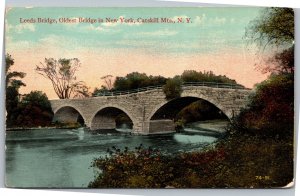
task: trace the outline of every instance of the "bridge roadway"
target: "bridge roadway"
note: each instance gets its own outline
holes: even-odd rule
[[[201,99],[209,102],[215,106],[221,111],[230,119],[239,113],[241,109],[247,105],[249,95],[254,91],[237,86],[186,84],[182,86],[182,90],[181,97],[173,100],[166,100],[165,95],[161,87],[152,88],[137,90],[133,92],[123,93],[112,93],[102,96],[80,99],[66,99],[50,100],[54,115],[53,121],[66,122],[77,122],[80,116],[83,118],[85,125],[92,130],[105,129],[112,129],[116,128],[116,118],[118,114],[125,113],[130,118],[133,124],[133,128],[132,133],[139,134],[154,134],[164,132],[171,132],[175,131],[175,125],[171,117],[163,118],[161,116],[165,117],[164,110],[172,110],[174,114],[193,102]]]

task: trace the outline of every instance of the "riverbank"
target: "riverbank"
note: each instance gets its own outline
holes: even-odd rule
[[[186,152],[176,155],[165,155],[156,150],[138,147],[133,151],[119,150],[112,152],[110,158],[99,158],[94,161],[93,167],[99,169],[103,172],[97,176],[89,185],[90,188],[192,188],[277,188],[293,185],[293,140],[260,137],[259,135],[239,134],[230,135],[203,151]]]
[[[6,131],[18,131],[33,130],[39,130],[43,129],[43,130],[47,129],[45,130],[54,129],[76,129],[81,127],[79,126],[62,126],[64,127],[60,126],[50,126],[44,127],[38,126],[40,127],[6,127]]]

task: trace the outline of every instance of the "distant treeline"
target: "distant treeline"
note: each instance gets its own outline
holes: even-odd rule
[[[156,76],[148,75],[144,73],[134,72],[130,73],[123,77],[117,76],[113,83],[111,76],[110,78],[106,77],[105,80],[106,85],[101,86],[101,88],[96,88],[93,93],[94,95],[98,93],[104,92],[109,90],[118,91],[129,90],[151,86],[163,85],[167,83],[168,80],[178,80],[181,82],[213,82],[220,83],[237,84],[236,80],[231,79],[224,75],[217,75],[210,71],[205,71],[185,70],[181,75],[177,75],[172,78],[168,78],[161,76]],[[112,84],[111,86],[106,84]]]

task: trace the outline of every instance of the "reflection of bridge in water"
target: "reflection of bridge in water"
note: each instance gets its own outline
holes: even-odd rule
[[[242,108],[246,106],[248,97],[252,91],[244,88],[238,85],[210,83],[186,83],[182,85],[182,93],[180,98],[170,100],[166,100],[161,86],[150,87],[137,89],[130,91],[125,91],[109,92],[100,94],[96,97],[81,99],[50,100],[54,115],[54,121],[65,122],[77,122],[79,118],[83,118],[85,125],[92,130],[103,129],[116,129],[116,117],[120,114],[124,113],[131,119],[133,126],[133,133],[140,134],[150,134],[160,132],[169,132],[174,131],[175,125],[173,121],[177,113],[190,104],[198,100],[205,100],[217,107],[221,111],[230,119],[239,113]]]

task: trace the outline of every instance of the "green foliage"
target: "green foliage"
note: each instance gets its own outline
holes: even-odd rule
[[[216,75],[212,72],[204,72],[192,70],[185,70],[181,76],[175,76],[172,78],[166,78],[162,76],[149,76],[144,73],[134,72],[128,74],[124,77],[116,77],[111,89],[112,83],[110,75],[102,77],[105,81],[105,86],[100,87],[95,89],[93,94],[101,93],[109,91],[118,91],[118,90],[122,91],[129,90],[146,87],[151,86],[164,85],[167,81],[171,79],[178,80],[182,80],[182,82],[211,82],[224,83],[237,84],[235,80],[230,79],[226,76]]]
[[[14,59],[8,54],[7,53],[5,57],[6,65],[6,113],[7,111],[6,122],[9,127],[14,121],[16,115],[15,112],[18,108],[19,98],[19,88],[22,86],[27,86],[19,79],[15,79],[18,78],[24,78],[26,74],[22,72],[10,71],[11,68],[14,64]]]
[[[219,75],[215,75],[212,71],[205,72],[207,71],[202,72],[200,71],[198,72],[194,70],[186,70],[182,73],[181,78],[183,82],[209,82],[224,83],[233,84],[237,84],[236,81],[229,78],[224,75],[224,76]]]
[[[293,45],[294,37],[294,12],[292,8],[265,8],[257,19],[252,21],[249,26],[246,30],[246,37],[252,41],[257,43],[261,47],[265,47],[268,45],[277,47],[286,45],[289,47]]]
[[[40,91],[32,91],[32,92],[24,96],[20,103],[18,101],[17,105],[12,112],[7,118],[7,124],[8,126],[17,127],[19,126],[26,127],[49,126],[51,123],[53,115],[50,103],[45,93],[43,93]]]
[[[19,98],[19,94],[18,90],[15,87],[9,86],[6,89],[6,112],[7,110],[6,121],[7,125],[10,126],[14,121],[14,114],[18,106]]]
[[[260,49],[265,50],[266,47],[270,47],[277,53],[272,57],[270,58],[266,64],[260,65],[256,65],[265,73],[269,72],[284,73],[294,73],[294,12],[292,8],[265,8],[257,19],[251,22],[246,30],[246,37],[250,42],[254,42],[258,45]],[[261,52],[258,53],[261,54]]]
[[[179,98],[181,96],[182,90],[181,86],[182,82],[180,79],[181,78],[175,78],[167,80],[166,84],[163,87],[163,92],[165,93],[166,97],[166,99],[171,100],[169,99]]]
[[[114,84],[114,90],[128,90],[145,87],[150,86],[162,85],[165,84],[167,79],[161,76],[148,76],[144,73],[133,72],[128,74],[124,77],[116,77]]]
[[[5,58],[6,66],[6,87],[11,86],[17,89],[18,89],[22,86],[27,86],[20,80],[15,78],[24,78],[26,74],[23,72],[17,72],[15,71],[11,72],[10,69],[14,64],[14,59],[10,56],[12,55],[6,54]]]
[[[51,105],[46,94],[40,91],[31,91],[30,93],[25,95],[22,100],[22,104],[33,104],[39,106],[42,110],[46,110],[51,111]]]

